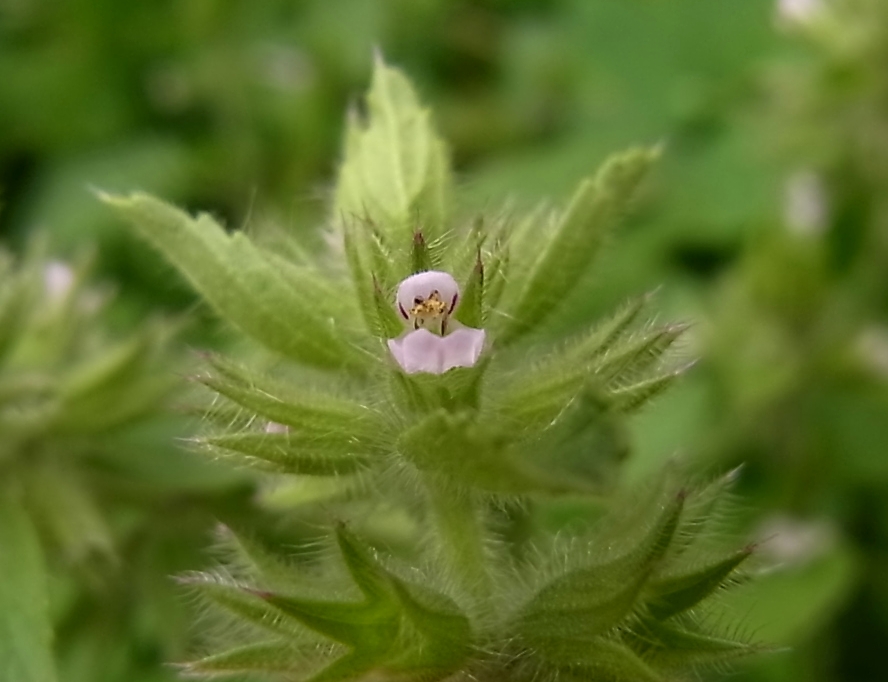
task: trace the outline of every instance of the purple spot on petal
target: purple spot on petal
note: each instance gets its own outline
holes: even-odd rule
[[[398,306],[399,310],[401,314],[405,320],[409,319],[409,315],[399,303]]]

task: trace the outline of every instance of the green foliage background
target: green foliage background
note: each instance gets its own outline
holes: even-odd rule
[[[464,210],[496,209],[505,195],[520,209],[548,199],[559,200],[610,153],[634,143],[663,143],[664,156],[649,193],[570,304],[578,321],[658,286],[663,317],[694,322],[686,355],[702,359],[679,386],[633,421],[627,479],[642,479],[678,451],[699,470],[716,473],[744,463],[739,489],[746,502],[733,531],[743,537],[781,530],[796,543],[770,543],[785,569],[771,573],[749,603],[737,603],[755,634],[794,648],[746,666],[739,676],[752,680],[876,680],[880,674],[879,645],[888,639],[888,418],[888,103],[888,11],[879,0],[835,0],[836,12],[806,26],[778,21],[770,0],[366,0],[115,2],[108,0],[3,0],[0,4],[0,232],[5,244],[23,253],[37,230],[46,234],[51,252],[69,259],[95,247],[94,279],[113,282],[120,293],[103,315],[107,326],[123,337],[148,315],[193,313],[184,335],[197,347],[232,345],[158,256],[130,236],[88,190],[147,190],[191,209],[208,211],[274,245],[281,229],[301,235],[308,251],[321,247],[317,226],[328,204],[347,109],[366,88],[375,47],[410,74],[448,141],[460,176],[456,194]],[[253,480],[207,472],[169,446],[171,434],[189,430],[188,416],[178,424],[148,422],[125,433],[119,457],[144,485],[125,494],[109,471],[90,486],[116,538],[119,566],[83,566],[80,559],[48,553],[61,680],[173,680],[161,663],[183,658],[188,606],[165,575],[202,565],[214,520],[261,530],[277,542],[308,542],[312,529],[267,515],[269,508],[289,508],[319,491],[263,490],[256,506]],[[821,224],[795,225],[785,209],[788,182],[815,176],[827,203]],[[4,506],[1,542],[25,562],[35,556],[21,518]],[[189,356],[159,371],[188,374]],[[564,315],[552,335],[572,332],[572,317]]]

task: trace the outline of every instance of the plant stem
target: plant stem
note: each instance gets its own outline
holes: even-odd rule
[[[438,531],[438,543],[444,559],[465,592],[485,600],[491,595],[491,583],[485,541],[483,514],[474,495],[465,491],[458,491],[429,476],[426,482],[431,513]]]

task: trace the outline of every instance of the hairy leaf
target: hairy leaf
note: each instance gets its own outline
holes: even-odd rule
[[[327,476],[353,473],[367,466],[370,460],[365,456],[367,449],[348,441],[340,434],[333,433],[329,438],[307,437],[297,434],[248,432],[205,437],[196,440],[198,444],[212,447],[215,452],[233,461],[280,473]],[[218,449],[231,451],[240,455],[221,453]]]
[[[504,493],[563,490],[571,487],[567,482],[554,480],[543,472],[535,469],[528,461],[520,458],[509,435],[486,424],[470,412],[450,413],[440,409],[430,414],[403,432],[399,440],[400,452],[420,470],[442,474],[459,484],[469,487]]]
[[[511,315],[499,338],[499,344],[508,345],[536,327],[567,297],[600,250],[610,232],[634,197],[638,187],[659,154],[655,149],[634,149],[609,159],[594,177],[586,179],[581,183],[527,277],[522,293],[510,311]],[[536,248],[535,244],[525,248]]]
[[[746,547],[722,559],[679,573],[665,576],[651,583],[649,590],[649,595],[646,599],[649,611],[654,618],[664,619],[691,608],[713,593],[717,589],[724,584],[733,571],[753,553],[753,547]]]
[[[305,363],[330,368],[360,369],[366,360],[363,355],[350,345],[343,331],[330,323],[329,310],[339,310],[348,299],[322,281],[320,275],[264,253],[240,232],[229,236],[209,215],[202,214],[195,218],[146,194],[135,193],[127,197],[102,195],[102,199],[128,221],[174,265],[221,315],[244,332],[270,348]]]
[[[651,573],[668,548],[677,527],[684,502],[684,494],[670,496],[659,510],[656,520],[642,540],[621,555],[593,565],[581,566],[553,579],[541,588],[520,611],[516,623],[517,631],[522,641],[543,657],[559,664],[572,664],[571,654],[585,643],[591,644],[597,636],[605,633],[628,617],[636,607],[639,595]]]
[[[380,58],[376,62],[371,87],[367,96],[367,121],[360,121],[357,116],[350,117],[345,146],[345,157],[340,169],[335,198],[336,213],[347,218],[356,217],[372,220],[392,239],[409,238],[414,226],[420,227],[427,239],[433,240],[440,236],[446,220],[450,178],[449,162],[445,146],[432,125],[429,112],[421,106],[410,83],[401,72],[386,65]]]
[[[306,651],[294,647],[287,641],[275,641],[252,643],[223,652],[205,657],[181,666],[182,672],[190,676],[210,677],[225,676],[241,673],[283,673],[303,667],[308,659],[310,661],[313,649]]]
[[[317,435],[339,434],[342,440],[356,439],[377,436],[385,427],[378,413],[363,404],[319,391],[300,389],[251,371],[218,355],[212,355],[207,359],[213,371],[208,374],[197,375],[197,380],[234,402],[273,422],[291,427],[296,430]]]

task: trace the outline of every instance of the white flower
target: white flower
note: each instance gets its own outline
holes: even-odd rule
[[[43,274],[45,291],[49,299],[55,303],[65,298],[74,285],[75,278],[75,274],[72,268],[68,265],[59,261],[50,261],[44,268]]]
[[[791,231],[802,236],[816,236],[821,234],[826,230],[827,226],[829,208],[826,189],[822,179],[817,173],[807,170],[802,170],[794,173],[785,181],[784,220]]]
[[[466,327],[450,319],[459,302],[459,288],[453,277],[447,273],[438,271],[427,271],[410,276],[400,284],[397,294],[397,310],[410,329],[398,338],[389,340],[388,345],[393,357],[406,373],[429,373],[440,374],[457,367],[471,367],[475,365],[483,348],[486,334],[484,330]]]
[[[780,20],[791,23],[796,23],[800,24],[812,19],[823,9],[823,0],[778,0],[777,7],[777,13]]]
[[[270,434],[284,434],[289,433],[289,426],[272,421],[268,421],[265,425],[263,429],[265,433]]]

